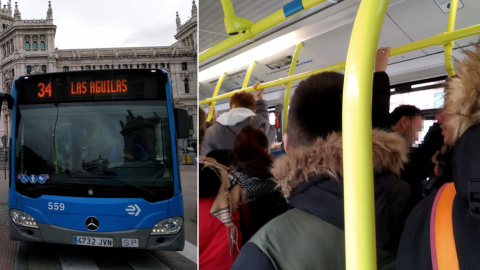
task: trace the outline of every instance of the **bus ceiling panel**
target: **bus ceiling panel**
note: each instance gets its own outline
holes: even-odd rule
[[[265,43],[287,35],[291,38],[288,45],[295,45],[295,44],[334,29],[347,23],[353,22],[357,11],[360,0],[350,0],[348,1],[341,1],[336,4],[326,1],[305,11],[266,31],[257,35],[257,36],[231,48],[201,63],[200,64],[200,69],[207,68],[218,63],[226,58],[230,58]],[[224,28],[223,21],[223,12],[220,17],[200,13],[200,22],[204,18],[210,22],[202,27],[202,21],[200,24],[200,44],[199,51],[200,53],[218,43],[219,37],[215,37],[215,41],[205,39],[201,36],[205,33],[210,37],[215,33],[220,33],[217,36],[225,34],[225,28],[219,32],[219,25]],[[255,22],[269,15],[283,6],[261,10],[264,6],[263,3],[268,2],[268,5],[277,1],[257,1],[247,0],[245,1],[236,1],[233,3],[236,16],[240,16],[241,11],[237,12],[236,5],[240,2],[242,7],[248,6],[248,11],[253,9],[252,13],[258,13],[263,15],[253,19],[251,15],[243,17]],[[212,0],[204,0],[200,2],[203,5]],[[228,38],[226,35],[224,39]],[[284,1],[278,1],[284,3]],[[286,1],[287,3],[292,1]],[[259,7],[257,11],[256,7]]]
[[[352,29],[354,23],[349,23],[335,28],[335,31],[328,31],[314,37],[303,42],[303,48],[300,52],[296,67],[295,74],[313,70],[332,65],[341,61],[345,61]],[[256,59],[257,64],[253,72],[250,85],[256,80],[263,81],[271,81],[288,76],[288,71],[294,51],[294,46],[289,46],[284,49],[266,57],[261,60]],[[208,69],[202,70],[199,79],[202,85],[209,84],[205,86],[213,92],[219,75],[224,71],[229,75],[238,75],[236,85],[229,84],[230,79],[222,86],[223,94],[238,88],[242,83],[243,77],[249,64],[245,60],[241,66],[240,63],[242,57],[236,56],[241,59],[229,59],[233,66],[227,65],[227,61],[223,63],[226,69],[218,69],[209,76],[204,75],[204,73],[210,73]],[[391,20],[387,18],[384,24],[382,37],[380,42],[380,46],[389,46],[394,47],[410,43],[409,40],[403,33]],[[392,57],[390,61],[392,63],[420,57],[426,55],[420,51],[415,51],[399,56]],[[264,55],[267,51],[257,55]],[[204,78],[210,78],[205,81]],[[297,31],[304,31],[304,29]]]
[[[220,41],[229,37],[229,36],[226,32],[224,22],[224,14],[221,2],[220,0],[201,0],[199,3],[199,13],[200,17],[199,22],[200,40],[199,50],[201,52],[211,47]],[[236,16],[247,19],[253,22],[255,22],[263,18],[281,8],[286,4],[290,2],[290,0],[269,1],[265,0],[254,1],[247,0],[243,1],[232,1],[233,8]],[[216,40],[212,40],[205,36],[202,35],[205,33],[211,33],[208,36],[216,35]]]
[[[385,17],[380,35],[378,45],[378,47],[389,47],[393,48],[401,46],[407,44],[411,43],[409,38],[398,26],[392,19],[387,16]],[[403,54],[394,56],[389,59],[389,64],[405,61],[409,59],[414,59],[420,57],[425,56],[425,54],[422,50],[413,51],[408,53]]]
[[[449,1],[433,0],[408,0],[392,7],[387,10],[387,17],[390,17],[412,41],[422,40],[447,31],[448,17],[449,17],[447,5]],[[480,11],[480,1],[476,0],[459,0],[455,24],[455,29],[459,29],[474,25],[480,24],[480,16],[477,15]],[[443,46],[435,46],[423,49],[427,54],[431,54],[444,51]],[[458,46],[463,46],[472,42],[477,42],[479,37],[472,37],[467,39],[460,41]]]
[[[345,48],[345,55],[353,24],[358,9],[359,1],[344,1],[316,13],[310,9],[303,14],[312,14],[306,17],[280,29],[274,33],[261,38],[257,37],[241,44],[204,62],[200,63],[200,72],[229,59],[239,56],[244,61],[233,61],[239,65],[238,69],[248,66],[252,60],[261,61],[263,57],[267,57],[278,47],[287,48],[295,46],[296,43],[301,42],[308,47],[311,43],[314,47],[318,44],[318,40],[325,40],[325,35],[342,36],[346,42],[341,46]],[[411,42],[401,31],[395,29],[388,31],[395,34],[389,36],[389,40],[394,40],[401,39],[397,43],[401,45]],[[200,29],[200,39],[204,34],[207,38],[215,35],[217,39],[219,35],[215,34],[210,31]],[[391,7],[396,5],[405,1],[405,0],[390,1]],[[267,53],[255,53],[255,51],[262,50],[262,46]],[[235,70],[224,70],[216,72],[215,76],[224,71],[230,72]],[[334,41],[334,49],[342,42]],[[345,26],[350,29],[345,32]],[[337,61],[344,61],[346,57],[342,57],[343,59]],[[250,55],[258,55],[255,57],[250,57]],[[207,19],[212,20],[209,15]],[[396,26],[392,22],[390,25]],[[332,49],[327,47],[327,51]],[[274,56],[277,56],[275,51]],[[274,28],[271,30],[278,30]]]
[[[236,54],[240,53],[281,36],[295,32],[296,38],[291,43],[297,43],[321,34],[327,31],[332,31],[336,28],[352,22],[355,19],[360,0],[336,1],[331,0],[321,3],[297,15],[293,16],[284,22],[262,33],[258,33],[256,37],[243,42],[201,63],[200,67],[208,66],[212,62],[223,57],[231,57]],[[220,1],[212,0],[204,0],[200,2],[200,25],[199,29],[200,37],[200,44],[199,49],[200,53],[217,44],[221,41],[229,38],[224,29],[224,19],[222,7]],[[264,1],[245,0],[243,1],[233,1],[232,3],[236,16],[247,19],[255,23],[280,9],[287,3],[292,1]],[[391,0],[389,6],[390,8],[408,0]],[[297,31],[297,30],[305,29],[304,31]]]
[[[447,76],[444,63],[444,55],[442,51],[438,53],[406,61],[395,63],[388,66],[387,73],[389,73],[391,85],[396,84],[403,83],[436,77]],[[452,53],[453,58],[460,60],[464,58],[463,50],[473,50],[472,46],[454,49]],[[454,66],[456,69],[457,65],[454,60]]]

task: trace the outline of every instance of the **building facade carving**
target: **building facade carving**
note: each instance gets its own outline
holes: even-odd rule
[[[178,41],[169,46],[84,49],[75,48],[69,49],[56,49],[55,44],[55,36],[57,27],[53,21],[53,8],[48,0],[47,18],[43,19],[36,19],[22,20],[20,11],[16,2],[13,11],[10,0],[0,10],[0,91],[10,93],[14,78],[28,74],[101,69],[124,69],[153,68],[166,70],[169,74],[172,82],[172,89],[175,107],[187,109],[189,113],[191,132],[190,138],[179,142],[179,147],[196,146],[197,136],[197,41],[197,8],[194,0],[192,4],[192,16],[182,25],[176,12],[177,33],[174,37]],[[6,110],[2,110],[3,125],[0,129],[0,137],[6,134],[7,130],[6,123],[11,120]]]

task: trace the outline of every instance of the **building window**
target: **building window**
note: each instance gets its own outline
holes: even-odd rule
[[[29,64],[26,68],[27,74],[27,75],[31,74],[32,68]]]
[[[40,49],[44,50],[45,48],[45,42],[43,41],[41,41],[40,45]]]
[[[194,125],[193,116],[191,115],[188,116],[189,120],[189,134],[192,135],[194,134]]]
[[[41,68],[43,73],[46,73],[47,72],[47,68],[46,65],[42,65],[42,67]]]
[[[167,63],[166,65],[167,69],[170,69],[170,63]]]
[[[85,65],[85,70],[91,70],[91,68],[88,64],[86,67]]]
[[[36,41],[34,41],[33,44],[33,49],[36,50],[38,49],[38,46]]]
[[[165,68],[165,63],[161,63],[161,68]]]
[[[146,64],[140,64],[140,68],[146,68]]]
[[[186,79],[184,80],[185,92],[186,94],[190,93],[189,88],[189,83],[188,79]]]
[[[68,66],[64,66],[63,69],[64,72],[68,72],[69,71],[69,67]]]
[[[109,66],[108,65],[104,65],[104,69],[109,69]]]
[[[187,63],[186,62],[182,62],[181,65],[182,65],[182,69],[183,71],[188,70]]]
[[[122,68],[124,69],[128,69],[128,65],[127,64],[123,64]]]
[[[27,42],[25,42],[25,50],[30,50],[30,44],[27,40]]]

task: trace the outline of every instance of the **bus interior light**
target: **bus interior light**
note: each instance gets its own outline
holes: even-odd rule
[[[154,225],[151,235],[159,235],[174,234],[178,233],[181,229],[183,225],[183,218],[181,217],[171,217],[173,218],[168,218],[158,222]]]
[[[10,212],[10,216],[12,220],[16,225],[28,227],[33,228],[38,228],[37,224],[35,220],[32,216],[21,211],[15,209],[11,209]]]
[[[206,82],[216,77],[223,72],[230,74],[242,69],[250,64],[252,59],[259,61],[286,50],[302,41],[294,34],[286,34],[247,51],[241,53],[227,60],[204,69],[198,73],[199,82]]]

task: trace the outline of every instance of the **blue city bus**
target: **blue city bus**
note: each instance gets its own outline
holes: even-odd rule
[[[10,145],[9,231],[11,240],[106,247],[137,248],[155,250],[184,250],[184,215],[176,146],[175,118],[170,79],[165,71],[152,69],[131,70],[104,70],[55,73],[24,76],[16,79],[12,87],[12,95],[4,94],[3,99],[7,99],[12,112],[12,123]]]

